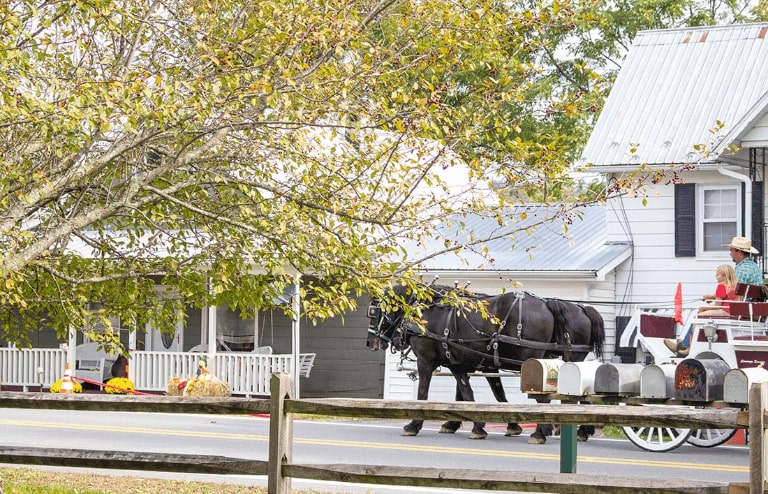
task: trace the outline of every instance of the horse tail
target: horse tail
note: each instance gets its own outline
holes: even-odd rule
[[[554,317],[554,332],[551,341],[564,346],[566,350],[566,360],[571,360],[570,352],[568,350],[568,345],[565,343],[570,340],[570,335],[567,330],[568,325],[568,321],[566,313],[566,307],[563,302],[557,299],[545,299],[546,306]]]
[[[601,315],[593,306],[583,306],[582,308],[585,314],[589,319],[591,323],[591,341],[594,354],[599,360],[603,354],[603,347],[605,340],[605,330],[603,317]]]

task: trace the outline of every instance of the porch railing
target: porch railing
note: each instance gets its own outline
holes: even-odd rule
[[[62,377],[67,358],[66,350],[58,348],[34,348],[30,349],[0,348],[0,385],[9,386],[20,386],[25,392],[31,389],[38,389],[42,386],[49,387],[51,383]]]
[[[250,396],[256,395],[270,396],[270,379],[273,372],[290,372],[293,357],[289,354],[273,354],[269,355],[232,352],[216,353],[208,358],[207,367],[221,380],[229,383],[232,394]],[[174,377],[187,378],[195,375],[200,360],[206,354],[196,353],[133,351],[129,364],[129,376],[136,389],[150,391],[166,391],[169,380]]]
[[[291,373],[293,356],[289,354],[259,354],[232,352],[216,353],[208,358],[207,367],[221,380],[229,383],[232,394],[249,396],[270,396],[270,380],[272,373]],[[39,389],[41,385],[46,388],[58,379],[62,377],[68,355],[64,349],[28,349],[0,348],[0,385],[19,387],[26,391]],[[174,377],[184,379],[195,375],[200,360],[205,354],[199,353],[132,351],[128,367],[129,377],[138,391],[162,392],[166,391],[169,380]],[[301,354],[301,362],[305,361],[307,357],[314,354]],[[302,369],[302,375],[308,375],[308,370]]]

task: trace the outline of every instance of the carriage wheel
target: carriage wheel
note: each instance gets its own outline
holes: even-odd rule
[[[643,450],[654,452],[664,452],[673,450],[679,447],[686,442],[691,434],[691,429],[683,429],[664,427],[647,427],[623,427],[623,430],[628,439]]]
[[[688,442],[698,447],[708,448],[720,445],[728,441],[736,434],[737,430],[735,429],[694,429],[688,439]],[[740,409],[734,409],[737,411]]]
[[[695,446],[707,448],[717,446],[726,442],[732,438],[736,434],[736,429],[694,429],[691,433],[687,441]]]

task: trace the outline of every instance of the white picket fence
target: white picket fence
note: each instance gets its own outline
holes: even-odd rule
[[[208,358],[207,367],[221,380],[230,383],[232,395],[270,396],[270,380],[272,373],[291,373],[293,356],[289,354],[259,354],[232,352],[216,353]],[[0,348],[0,385],[19,387],[26,391],[39,389],[41,383],[46,388],[63,375],[67,357],[66,349],[26,349]],[[133,351],[129,362],[128,375],[137,390],[155,392],[166,391],[169,380],[174,377],[185,379],[195,375],[200,359],[205,355],[200,353]],[[315,353],[300,354],[299,376],[308,377],[314,361]]]
[[[44,349],[28,349],[0,348],[0,384],[8,386],[21,386],[25,392],[31,388],[39,388],[42,384],[45,388],[63,375],[67,357],[66,351],[58,348]]]

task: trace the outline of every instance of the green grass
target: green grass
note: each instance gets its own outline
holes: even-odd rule
[[[0,492],[7,494],[247,494],[267,494],[266,487],[250,487],[241,485],[207,482],[182,481],[88,473],[76,473],[42,470],[31,468],[0,468]],[[293,494],[322,494],[321,491],[294,490]]]
[[[614,426],[605,426],[602,428],[603,432],[602,437],[614,439],[626,439],[626,435],[624,433],[622,428]]]

